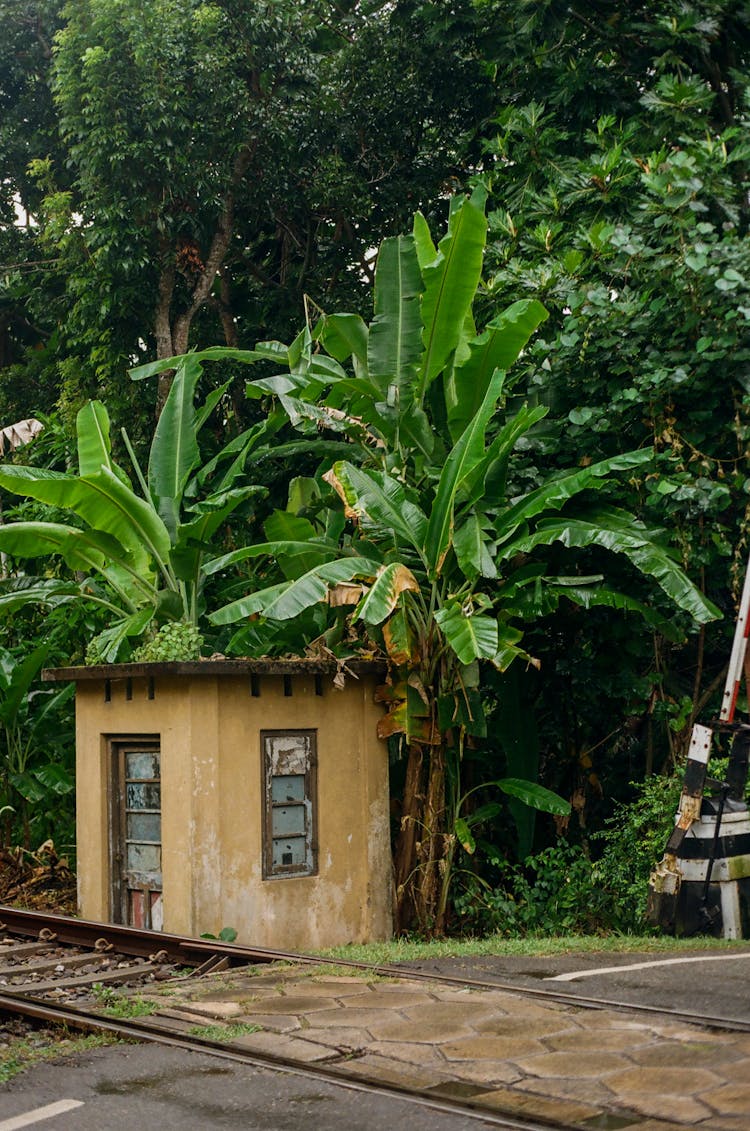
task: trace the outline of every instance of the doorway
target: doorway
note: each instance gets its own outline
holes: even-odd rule
[[[146,736],[111,739],[111,835],[112,921],[142,929],[161,930],[163,926],[162,876],[161,783],[161,758],[159,736]]]

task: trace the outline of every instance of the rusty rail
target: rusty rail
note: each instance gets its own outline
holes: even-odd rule
[[[151,958],[155,952],[163,952],[171,962],[207,970],[216,969],[218,962],[231,966],[271,963],[276,961],[315,966],[328,965],[384,976],[442,983],[462,988],[503,990],[518,995],[582,1008],[615,1010],[639,1013],[711,1028],[750,1033],[750,1021],[693,1013],[656,1006],[581,995],[488,979],[470,979],[393,964],[374,964],[291,951],[285,951],[226,943],[217,939],[201,939],[39,912],[32,912],[0,905],[0,926],[25,937],[36,938],[45,929],[54,933],[60,942],[92,947],[103,940],[109,941],[120,954]]]

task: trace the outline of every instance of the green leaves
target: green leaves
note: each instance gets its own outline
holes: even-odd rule
[[[438,255],[428,263],[425,254],[429,254],[429,245],[424,235],[415,228],[424,285],[421,305],[423,357],[420,369],[417,397],[420,402],[427,389],[444,367],[461,340],[467,315],[470,311],[480,278],[487,223],[483,209],[475,197],[463,199],[451,212],[447,233],[438,246]]]
[[[516,302],[488,323],[484,332],[467,344],[468,356],[450,370],[445,385],[445,396],[448,426],[453,440],[457,439],[480,407],[493,374],[499,369],[506,370],[510,368],[533,333],[549,314],[539,301],[526,299]]]
[[[422,282],[413,238],[400,236],[384,240],[379,251],[375,280],[375,316],[370,328],[367,349],[367,361],[370,378],[377,383],[383,395],[391,399],[403,396],[407,401],[411,398],[414,378],[422,350],[421,341],[420,296],[422,289]]]
[[[440,477],[425,536],[425,555],[432,580],[440,573],[451,543],[454,518],[454,506],[457,492],[462,484],[484,457],[485,453],[484,440],[488,422],[495,410],[496,402],[502,388],[503,374],[497,372],[491,379],[481,405],[447,459]]]
[[[498,627],[496,619],[483,613],[466,612],[459,604],[452,604],[436,610],[435,617],[449,644],[462,664],[467,664],[476,659],[492,659],[498,652]]]

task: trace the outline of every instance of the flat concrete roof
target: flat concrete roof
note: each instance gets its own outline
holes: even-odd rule
[[[357,659],[342,661],[303,657],[299,658],[232,659],[220,658],[208,658],[195,661],[141,662],[53,668],[42,670],[42,681],[86,681],[106,679],[111,680],[161,675],[176,676],[210,676],[277,675],[289,676],[324,675],[334,676],[338,670],[354,675],[384,675],[388,667],[384,661]]]

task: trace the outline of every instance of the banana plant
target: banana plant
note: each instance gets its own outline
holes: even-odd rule
[[[412,234],[384,240],[377,259],[372,323],[352,314],[314,311],[291,346],[265,342],[252,351],[208,351],[194,356],[198,365],[221,356],[285,364],[285,371],[247,381],[249,397],[273,397],[295,428],[319,442],[321,432],[347,438],[350,448],[342,459],[332,438],[315,484],[319,510],[329,487],[329,517],[317,527],[291,503],[286,519],[266,524],[267,541],[212,560],[207,571],[222,571],[260,558],[288,564],[279,580],[246,593],[208,618],[216,625],[251,621],[275,632],[280,623],[298,624],[311,610],[351,603],[350,625],[360,626],[363,647],[380,647],[390,660],[390,676],[379,693],[387,709],[378,727],[382,737],[400,736],[407,753],[401,829],[396,847],[397,927],[406,926],[415,913],[422,927],[441,932],[445,927],[450,868],[460,827],[460,769],[464,738],[481,739],[486,732],[478,666],[484,661],[504,670],[514,661],[537,663],[523,648],[524,623],[565,597],[585,606],[598,603],[657,619],[653,610],[606,585],[601,575],[561,577],[547,568],[546,549],[556,543],[603,547],[623,555],[701,623],[716,614],[661,544],[630,517],[606,507],[571,510],[581,492],[601,492],[618,472],[635,472],[652,457],[649,451],[630,452],[558,477],[517,500],[507,498],[508,465],[516,445],[538,425],[546,409],[526,406],[509,415],[506,399],[514,378],[507,372],[547,312],[535,299],[518,301],[477,330],[472,311],[481,275],[486,223],[481,195],[452,201],[445,237],[435,246],[424,218],[417,214]],[[549,799],[530,782],[524,800],[548,808]]]
[[[388,656],[392,674],[379,694],[387,709],[378,726],[380,737],[403,736],[409,752],[407,783],[414,781],[415,804],[422,764],[428,751],[427,785],[428,811],[406,823],[403,851],[396,861],[400,901],[411,901],[420,919],[441,932],[445,924],[448,889],[440,861],[453,862],[458,814],[446,839],[441,820],[447,774],[450,796],[457,797],[458,763],[447,758],[449,735],[483,737],[486,733],[477,662],[486,660],[503,671],[515,660],[537,663],[523,648],[524,621],[539,611],[549,611],[562,596],[584,606],[599,604],[637,613],[661,625],[662,618],[636,599],[608,587],[601,576],[550,577],[538,550],[558,542],[579,547],[598,545],[625,556],[700,623],[716,614],[664,547],[635,522],[607,508],[586,512],[586,519],[561,511],[582,492],[606,488],[614,473],[637,469],[649,459],[648,451],[630,452],[560,476],[512,503],[488,491],[488,480],[509,446],[539,415],[522,410],[501,432],[503,443],[485,439],[502,383],[494,377],[479,408],[448,455],[434,491],[422,495],[386,472],[338,460],[325,476],[342,502],[352,528],[338,557],[336,544],[323,538],[298,541],[279,539],[238,550],[207,564],[209,573],[261,555],[280,559],[316,552],[321,558],[306,571],[235,600],[208,617],[214,624],[230,624],[259,615],[273,622],[293,620],[320,603],[356,602],[351,617]],[[523,800],[547,811],[561,812],[559,797],[551,807],[548,792],[529,782]],[[417,870],[414,857],[418,840],[422,856]],[[543,588],[546,607],[541,610],[539,590]]]
[[[188,356],[180,365],[153,437],[146,476],[141,471],[125,432],[123,436],[134,466],[137,488],[112,458],[109,417],[103,404],[92,400],[77,415],[78,475],[19,465],[0,465],[0,487],[70,513],[71,522],[19,521],[0,526],[0,550],[17,558],[61,557],[71,570],[84,574],[84,580],[71,581],[23,576],[7,581],[0,592],[0,609],[9,610],[31,602],[54,604],[82,600],[104,607],[109,617],[108,627],[93,641],[92,656],[103,662],[113,662],[127,652],[130,642],[149,628],[173,620],[196,626],[203,613],[204,564],[216,531],[242,502],[264,493],[264,488],[240,482],[248,456],[274,427],[267,421],[231,441],[209,464],[202,463],[198,441],[199,432],[224,390],[215,390],[198,411],[193,400],[199,369]]]

